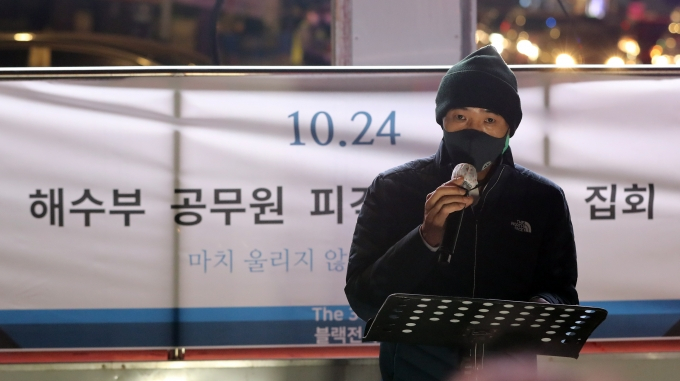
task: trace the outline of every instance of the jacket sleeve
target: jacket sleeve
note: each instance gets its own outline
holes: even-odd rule
[[[364,320],[374,317],[387,297],[394,293],[411,293],[436,264],[436,255],[425,246],[419,233],[420,225],[410,226],[404,223],[403,212],[404,208],[412,207],[403,204],[409,201],[416,202],[420,200],[404,200],[393,181],[379,176],[369,188],[357,222],[350,251],[345,291],[349,304],[357,315]],[[420,207],[422,211],[425,200]]]
[[[540,297],[553,304],[570,304],[575,305],[579,304],[578,294],[575,288],[577,280],[577,267],[576,250],[573,230],[568,207],[563,191],[559,188],[559,192],[554,192],[556,196],[552,198],[548,209],[551,217],[541,245],[540,255],[536,270],[533,291],[535,296]]]

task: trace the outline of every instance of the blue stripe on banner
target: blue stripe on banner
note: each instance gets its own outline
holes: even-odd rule
[[[629,338],[662,337],[680,320],[680,300],[645,300],[641,301],[602,301],[584,302],[580,304],[607,309],[608,317],[595,331],[590,337],[595,338]]]
[[[591,338],[640,338],[663,337],[680,319],[680,314],[647,315],[636,314],[632,315],[609,315],[607,319],[592,333]]]
[[[298,321],[321,320],[331,320],[335,319],[336,311],[341,311],[342,315],[341,319],[348,320],[352,311],[349,306],[288,306],[284,307],[246,307],[224,308],[188,308],[180,309],[180,322],[234,322],[257,321]]]
[[[317,336],[327,344],[351,344],[350,339],[355,344],[360,344],[365,323],[360,320],[353,322],[344,321],[322,322],[294,321],[260,322],[236,322],[186,323],[181,325],[181,346],[209,346],[232,345],[280,345],[317,344]],[[354,327],[356,335],[352,337],[349,329]]]
[[[171,323],[175,321],[184,322],[234,322],[257,321],[299,321],[332,320],[339,316],[336,311],[341,311],[341,319],[348,320],[352,311],[349,306],[284,306],[280,307],[247,307],[158,309],[82,309],[60,310],[0,310],[0,325],[9,324],[82,324],[105,323]]]
[[[171,323],[176,320],[176,310],[168,308],[164,309],[160,308],[158,309],[101,309],[37,310],[0,310],[0,325],[9,324],[78,324],[101,323]]]
[[[82,324],[18,324],[4,325],[0,327],[20,348],[29,349],[64,348],[107,348],[138,347],[172,347],[177,346],[177,335],[176,324],[162,323]]]
[[[98,348],[133,347],[211,346],[274,345],[318,344],[317,340],[325,340],[324,344],[360,344],[363,333],[364,324],[361,320],[353,322],[343,321],[316,322],[312,321],[262,321],[240,322],[211,322],[172,324],[160,323],[92,324],[27,324],[5,325],[1,327],[10,338],[21,348]]]
[[[280,307],[183,308],[179,309],[93,309],[71,310],[0,310],[0,328],[21,348],[98,348],[131,347],[206,346],[315,344],[319,330],[329,333],[328,329],[335,328],[335,332],[363,329],[364,323],[360,320],[350,320],[351,309],[347,306],[286,306]],[[664,336],[680,319],[680,300],[649,300],[645,301],[602,301],[582,302],[583,305],[603,308],[609,311],[608,319],[593,333],[593,338],[635,338]],[[331,338],[329,344],[340,344]]]
[[[236,307],[214,308],[186,308],[174,309],[170,308],[148,309],[85,309],[53,310],[0,310],[0,324],[64,324],[103,323],[171,323],[177,319],[181,322],[269,321],[291,321],[332,319],[330,314],[338,310],[342,311],[343,319],[347,319],[352,311],[348,306],[282,306],[278,307]],[[616,315],[680,315],[680,300],[647,300],[643,301],[592,301],[582,302],[582,305],[604,308],[609,312],[609,316]]]
[[[581,305],[586,306],[591,306],[606,309],[610,315],[638,315],[661,314],[680,314],[680,300],[639,300],[635,301],[592,301],[581,302]]]

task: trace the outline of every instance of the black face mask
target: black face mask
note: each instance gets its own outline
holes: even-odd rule
[[[461,131],[451,132],[444,131],[444,145],[451,159],[454,164],[463,163],[468,163],[474,166],[477,171],[480,172],[489,167],[505,150],[507,140],[507,136],[500,138],[493,137],[483,132],[471,129],[459,130]]]

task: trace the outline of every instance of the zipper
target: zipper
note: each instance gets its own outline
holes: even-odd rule
[[[473,273],[473,283],[472,298],[476,297],[475,296],[476,284],[476,274],[477,254],[477,236],[478,224],[476,219],[475,221],[475,243],[474,252]]]
[[[474,250],[473,273],[473,281],[472,298],[476,297],[475,296],[476,286],[476,276],[477,254],[478,230],[478,218],[475,218],[475,243]],[[479,213],[480,215],[485,205],[486,200],[488,195],[499,181],[506,166],[503,166],[499,175],[496,180],[492,186],[488,191],[484,193],[481,207],[480,208]]]
[[[484,198],[482,202],[482,206],[480,208],[480,214],[483,209],[485,205],[485,203],[489,193],[491,192],[500,179],[505,168],[505,166],[503,166],[499,175],[495,182],[489,190],[484,196]]]

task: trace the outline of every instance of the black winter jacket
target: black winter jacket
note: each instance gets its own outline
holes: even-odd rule
[[[388,295],[395,293],[425,294],[527,301],[537,295],[552,303],[579,304],[575,288],[577,276],[576,254],[572,224],[563,191],[551,181],[514,163],[510,149],[503,154],[482,192],[479,201],[464,215],[454,256],[448,266],[437,265],[437,255],[426,247],[419,234],[427,194],[449,180],[455,163],[451,162],[442,144],[435,155],[410,162],[380,174],[370,186],[356,225],[350,254],[345,292],[352,309],[364,320],[373,318]],[[384,380],[398,379],[401,366],[431,368],[433,364],[423,359],[421,351],[430,352],[432,348],[406,348],[409,346],[382,343],[381,348],[381,368]],[[456,359],[450,360],[449,367],[455,367]],[[421,375],[410,379],[428,379]]]

